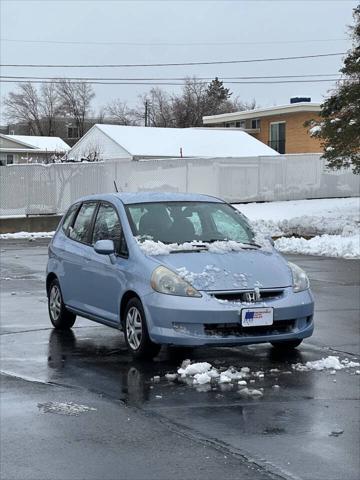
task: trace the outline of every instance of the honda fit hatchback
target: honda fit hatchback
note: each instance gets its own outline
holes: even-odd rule
[[[50,319],[55,328],[68,329],[73,326],[77,315],[123,331],[128,349],[137,357],[151,357],[156,355],[162,345],[192,346],[211,345],[231,346],[267,342],[278,348],[294,348],[312,334],[314,305],[307,275],[300,267],[285,260],[269,240],[258,239],[245,216],[226,202],[210,196],[190,194],[158,193],[118,193],[84,197],[71,205],[58,227],[49,247],[46,281]]]

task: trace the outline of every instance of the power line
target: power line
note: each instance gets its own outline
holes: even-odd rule
[[[308,55],[299,56],[279,57],[271,58],[249,59],[238,60],[216,61],[189,62],[177,63],[165,63],[143,64],[90,64],[86,65],[82,64],[75,64],[71,65],[67,64],[1,64],[0,67],[43,68],[117,68],[150,67],[182,66],[209,65],[235,64],[278,61],[283,61],[301,59],[305,59],[325,57],[340,56],[345,54],[345,52],[340,52],[338,53],[332,53]]]
[[[340,79],[334,78],[329,79],[296,80],[262,81],[229,81],[224,83],[229,84],[273,84],[296,83],[311,83],[332,82],[336,82]],[[85,83],[93,85],[97,84],[108,85],[162,85],[167,86],[174,85],[183,86],[185,83],[169,82],[120,82],[98,81],[87,81],[83,82],[77,81],[71,82],[75,84],[81,83]],[[8,80],[0,78],[0,83],[18,83],[47,84],[53,83],[56,84],[61,83],[61,79],[57,81],[49,80]]]
[[[326,42],[343,41],[348,40],[347,38],[325,39],[286,40],[262,41],[254,42],[240,41],[218,42],[149,42],[107,41],[69,41],[47,40],[12,39],[4,38],[0,42],[19,43],[26,43],[68,45],[113,45],[136,46],[212,46],[221,45],[225,46],[234,45],[252,45],[275,44],[296,44],[320,42]]]
[[[71,81],[75,80],[84,81],[98,80],[105,81],[186,81],[188,77],[135,77],[131,78],[107,77],[65,77],[65,79]],[[342,75],[339,73],[334,73],[332,74],[313,74],[291,75],[260,76],[255,76],[219,77],[218,78],[223,81],[232,80],[265,79],[294,78],[306,78],[329,77],[333,77],[337,75]],[[0,75],[0,79],[20,79],[43,80],[63,80],[63,77],[29,76],[18,76],[10,75],[8,76]],[[214,79],[214,77],[199,77],[195,76],[196,80],[206,81],[210,81]]]

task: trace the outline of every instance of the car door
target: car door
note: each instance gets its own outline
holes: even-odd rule
[[[98,201],[88,201],[82,203],[72,224],[68,226],[66,233],[68,238],[64,245],[63,260],[63,271],[62,286],[64,301],[70,307],[82,312],[90,313],[89,297],[86,274],[86,266],[91,260],[91,254],[93,250],[91,243],[92,226],[98,206]]]
[[[92,314],[114,324],[118,324],[120,316],[120,304],[122,295],[124,291],[126,279],[126,273],[128,265],[127,256],[127,249],[119,217],[115,207],[111,204],[107,202],[102,202],[97,212],[93,227],[92,240],[92,246],[99,240],[113,240],[115,248],[115,257],[112,259],[107,255],[98,254],[93,248],[90,254],[91,260],[85,266],[89,298],[87,304],[90,305]]]

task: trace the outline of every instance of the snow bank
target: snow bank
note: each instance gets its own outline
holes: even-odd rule
[[[310,255],[315,255],[332,257],[353,258],[360,258],[360,236],[356,235],[348,237],[344,237],[339,235],[326,235],[317,236],[310,239],[298,238],[293,237],[289,238],[284,237],[280,238],[275,241],[275,248],[284,253],[290,253]]]
[[[276,248],[284,253],[293,253],[348,258],[359,258],[360,254],[360,198],[342,198],[340,199],[329,199],[307,200],[244,204],[239,204],[234,206],[249,218],[257,235],[277,237],[282,237],[275,241]],[[310,239],[293,237],[298,236],[314,237]],[[283,238],[285,236],[292,238]]]
[[[0,239],[26,239],[28,240],[40,238],[52,238],[55,232],[54,231],[50,232],[26,232],[22,231],[20,232],[12,233],[0,234]]]
[[[309,236],[326,234],[347,236],[359,233],[360,223],[360,197],[352,198],[321,199],[242,204],[233,205],[249,218],[255,230],[265,235],[276,236],[292,235]]]

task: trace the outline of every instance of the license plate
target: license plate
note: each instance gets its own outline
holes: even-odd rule
[[[265,326],[273,324],[273,308],[249,308],[241,310],[241,323],[243,327]]]

